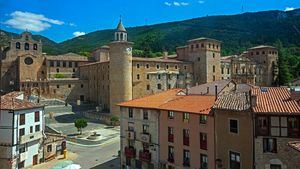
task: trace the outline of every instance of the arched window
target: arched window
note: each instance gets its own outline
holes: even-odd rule
[[[123,41],[123,33],[121,33],[121,37],[120,40]]]
[[[29,50],[29,43],[25,43],[24,49],[27,50]]]
[[[16,49],[20,49],[20,42],[16,42]]]
[[[33,47],[34,50],[37,50],[37,44],[34,44]]]

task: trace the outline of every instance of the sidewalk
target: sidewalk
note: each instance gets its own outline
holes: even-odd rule
[[[68,151],[67,155],[67,159],[63,159],[63,155],[58,156],[54,159],[50,161],[43,163],[37,165],[30,168],[31,169],[50,169],[54,166],[59,162],[65,160],[71,160],[71,161],[75,160],[78,156],[76,153],[70,152]]]

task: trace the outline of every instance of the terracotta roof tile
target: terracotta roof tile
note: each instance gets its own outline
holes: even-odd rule
[[[12,92],[2,96],[1,97],[0,101],[1,99],[0,109],[3,110],[18,110],[34,108],[42,107],[42,105],[41,105],[27,101],[28,100],[23,100],[16,98],[20,95],[17,95],[17,92]]]
[[[118,104],[119,106],[126,107],[143,108],[148,109],[169,110],[181,112],[188,112],[193,113],[208,114],[215,101],[215,97],[213,96],[190,95],[186,96],[187,95],[179,95],[177,94],[183,90],[180,89],[172,89],[174,90],[170,90],[149,96],[144,97],[139,99],[136,99]]]
[[[253,95],[257,97],[256,106],[253,106],[253,112],[258,113],[282,113],[287,114],[285,113],[292,114],[300,114],[300,106],[296,101],[296,100],[291,99],[291,95],[288,89],[283,87],[270,87],[266,88],[266,87],[262,88],[256,87],[252,87],[251,91]]]

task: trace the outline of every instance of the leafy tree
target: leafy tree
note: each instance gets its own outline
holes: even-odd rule
[[[53,76],[56,78],[65,78],[66,76],[64,74],[58,73]]]
[[[78,118],[80,119],[76,119],[74,122],[74,124],[77,129],[80,133],[81,135],[82,133],[82,129],[86,127],[87,127],[87,120],[83,118]]]
[[[116,116],[111,116],[110,120],[112,125],[116,125],[116,124],[119,120],[120,119]]]

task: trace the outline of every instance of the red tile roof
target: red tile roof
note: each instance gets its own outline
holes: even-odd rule
[[[169,110],[181,112],[188,112],[193,113],[208,114],[215,101],[215,97],[213,96],[190,95],[186,96],[177,94],[183,91],[180,89],[173,89],[167,91],[156,94],[138,99],[136,99],[118,104],[120,106],[124,107],[143,108],[148,109]]]
[[[266,88],[252,87],[251,91],[253,96],[254,94],[257,98],[256,106],[253,106],[253,112],[258,113],[282,113],[287,114],[285,113],[292,114],[300,114],[300,106],[296,101],[291,99],[291,95],[288,89],[283,87],[272,87]],[[266,90],[265,92],[261,90]]]
[[[16,93],[18,92],[11,92],[13,93],[9,93],[0,97],[1,102],[0,107],[1,110],[17,110],[28,109],[42,107],[44,106],[40,105],[30,102],[26,100],[17,99],[16,97],[20,96]]]

